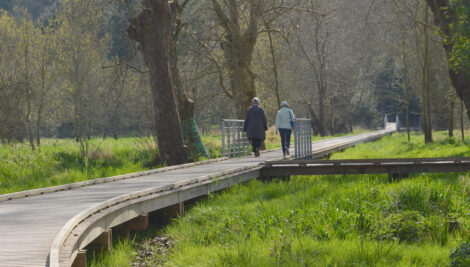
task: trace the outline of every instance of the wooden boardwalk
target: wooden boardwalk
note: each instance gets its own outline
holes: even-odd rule
[[[351,159],[329,160],[310,160],[280,161],[271,161],[264,163],[264,167],[260,171],[260,178],[284,177],[294,175],[316,175],[347,174],[388,174],[390,183],[394,180],[399,180],[404,177],[408,177],[414,173],[436,173],[465,172],[470,171],[470,157],[441,157],[439,158],[394,158],[372,159]]]
[[[244,173],[244,180],[255,178],[259,173],[262,163],[266,161],[277,160],[282,156],[280,150],[263,153],[258,159],[253,156],[223,160],[202,165],[169,170],[144,176],[138,177],[51,193],[2,201],[0,203],[0,266],[16,267],[25,266],[58,266],[56,260],[60,257],[60,266],[70,265],[67,257],[75,257],[79,245],[86,241],[79,240],[80,236],[73,238],[72,232],[64,231],[65,226],[70,224],[77,215],[94,208],[107,201],[145,190],[158,190],[156,192],[165,192],[165,190],[175,190],[175,183],[183,187],[187,184],[208,183],[207,179],[194,180],[197,178],[221,175],[229,176],[237,173]],[[316,158],[345,148],[360,142],[365,142],[377,139],[396,130],[392,127],[385,130],[350,136],[329,139],[313,143],[312,149]],[[54,244],[60,235],[64,236],[64,243],[68,242],[72,244],[70,251],[59,251],[60,256],[53,253]],[[219,190],[232,184],[231,183],[217,185]],[[107,225],[115,225],[111,221],[108,217]],[[161,203],[160,207],[172,205],[169,201],[166,205]],[[95,232],[99,233],[105,230],[96,228]],[[56,248],[60,249],[64,246],[60,242]],[[74,231],[78,231],[77,227],[70,227]],[[94,215],[100,212],[96,211],[90,214]],[[88,236],[94,236],[88,232]],[[125,202],[122,200],[116,203]]]

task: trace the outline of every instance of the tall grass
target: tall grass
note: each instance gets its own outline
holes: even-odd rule
[[[185,216],[173,221],[164,231],[175,243],[174,247],[169,249],[170,254],[154,254],[154,262],[162,262],[168,266],[450,266],[449,252],[460,244],[470,240],[470,179],[468,174],[434,174],[430,175],[417,175],[397,183],[389,184],[386,175],[295,176],[289,182],[277,181],[265,184],[259,181],[233,187],[225,193],[212,195],[210,199],[188,210]],[[467,156],[470,150],[467,143],[444,138],[437,132],[436,137],[441,138],[437,143],[425,145],[421,142],[422,136],[413,135],[412,141],[409,145],[404,134],[394,135],[372,143],[363,144],[333,155],[333,158],[343,158],[455,156]],[[104,266],[113,266],[105,262]]]
[[[89,259],[90,264],[87,266],[94,267],[102,267],[106,266],[121,267],[128,267],[130,262],[138,255],[135,251],[135,248],[132,241],[128,239],[120,239],[115,241],[113,245],[114,249],[109,252],[111,253],[101,253],[98,251],[94,252],[90,255],[87,255]]]
[[[124,137],[117,140],[110,138],[92,138],[88,143],[88,152],[85,157],[81,156],[79,144],[72,139],[42,139],[41,148],[33,152],[27,143],[0,144],[0,194],[2,194],[71,183],[151,169],[160,167],[165,164],[158,161],[158,148],[153,138]],[[221,158],[221,136],[216,134],[202,136],[202,139],[212,158]],[[266,149],[281,148],[280,136],[275,133],[274,126],[267,131]],[[207,158],[201,158],[197,160],[204,160]]]
[[[28,143],[0,144],[0,194],[15,192],[76,182],[157,168],[165,164],[158,161],[158,148],[153,138],[124,137],[117,140],[110,138],[94,138],[89,141],[89,148],[86,156],[82,157],[79,144],[72,139],[43,139],[40,149],[32,152]],[[212,158],[221,157],[221,135],[209,135],[201,137]],[[275,134],[273,129],[269,129],[266,143],[267,149],[277,148],[281,147],[279,136]]]
[[[357,145],[346,153],[337,153],[331,156],[332,159],[358,158],[379,158],[398,157],[402,158],[409,157],[447,157],[451,156],[456,157],[466,157],[470,156],[470,139],[463,140],[454,138],[448,138],[446,132],[433,132],[434,143],[424,144],[424,137],[421,133],[411,132],[411,141],[408,142],[406,133],[395,134],[385,136],[378,142],[365,143]]]
[[[456,183],[456,178],[443,176],[431,178],[424,176],[389,185],[385,176],[298,176],[287,182],[276,182],[265,184],[255,180],[244,186],[235,186],[227,193],[214,195],[212,199],[189,210],[185,216],[173,222],[165,231],[176,243],[169,258],[165,258],[170,266],[310,266],[392,265],[397,266],[449,266],[449,252],[459,241],[470,239],[468,215],[470,208],[468,201],[469,191]],[[447,220],[456,220],[460,222],[460,231],[449,233]]]
[[[154,167],[157,167],[155,161],[157,150],[152,138],[121,138],[117,140],[111,138],[103,139],[97,138],[91,140],[87,157],[83,158],[80,154],[79,145],[70,139],[44,139],[40,149],[32,152],[27,144],[20,143],[9,145],[4,144],[0,145],[0,194],[69,183],[139,171]]]

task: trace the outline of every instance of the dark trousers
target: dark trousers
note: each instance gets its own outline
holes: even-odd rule
[[[255,152],[257,148],[260,148],[262,141],[262,139],[255,138],[251,138],[252,148],[253,146],[253,152]]]
[[[286,154],[286,150],[289,149],[290,145],[290,142],[292,130],[291,129],[287,129],[281,128],[279,129],[281,140],[283,154]]]

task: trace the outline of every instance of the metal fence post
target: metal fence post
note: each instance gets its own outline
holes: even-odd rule
[[[396,131],[399,132],[400,131],[399,127],[400,127],[399,121],[399,117],[400,116],[396,115]]]
[[[243,131],[243,127],[244,121],[242,120],[223,119],[221,133],[222,131],[222,153],[224,157],[238,157],[242,156],[249,155],[249,142],[247,138],[247,134]]]
[[[236,157],[236,130],[235,123],[233,122],[231,122],[232,132],[232,157]]]
[[[297,135],[298,129],[298,123],[295,123],[294,127],[293,131],[294,129],[294,158],[297,159],[298,157],[298,139]]]
[[[227,128],[226,126],[227,130],[227,156],[230,157],[231,157],[231,138],[230,133],[231,135],[230,126],[230,122],[227,121]]]
[[[294,157],[296,159],[302,159],[311,158],[312,150],[312,136],[311,138],[312,129],[311,120],[309,119],[300,118],[296,120],[294,128],[294,148],[295,146]]]
[[[222,120],[221,128],[222,144],[222,157],[225,157],[226,156],[225,149],[225,122],[226,121]]]
[[[241,140],[240,135],[240,124],[238,123],[236,123],[237,127],[237,144],[238,148],[237,155],[239,158],[241,155],[240,149],[241,147],[240,148],[241,143],[240,145]]]

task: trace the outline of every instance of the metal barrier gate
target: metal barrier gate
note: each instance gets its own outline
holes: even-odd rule
[[[310,119],[302,118],[297,118],[295,122],[294,129],[294,140],[295,146],[294,159],[309,159],[312,155],[312,127]]]
[[[222,144],[222,156],[231,158],[236,157],[249,156],[249,141],[245,132],[243,132],[243,128],[244,120],[240,120],[224,119],[221,126]],[[295,122],[294,131],[294,142],[295,146],[294,159],[309,159],[312,154],[312,128],[310,119],[302,118],[297,118]]]
[[[222,156],[231,158],[234,157],[249,156],[249,141],[247,137],[246,132],[243,132],[243,128],[244,120],[238,120],[224,119],[222,123],[221,134],[222,132]]]

